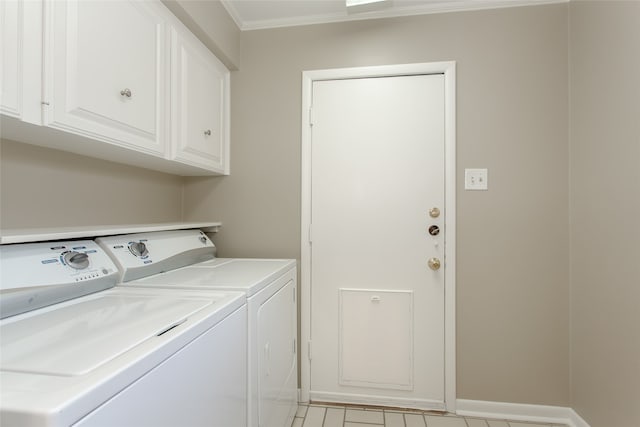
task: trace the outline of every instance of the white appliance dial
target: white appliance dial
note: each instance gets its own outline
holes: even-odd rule
[[[141,242],[131,242],[129,245],[129,249],[131,253],[137,257],[142,258],[147,257],[149,254],[147,247],[146,247],[145,243]]]
[[[65,264],[77,270],[81,270],[87,268],[89,265],[89,257],[86,253],[74,251],[70,251],[62,253],[63,260]]]

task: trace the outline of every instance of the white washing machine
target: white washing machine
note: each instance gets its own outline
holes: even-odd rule
[[[0,425],[5,426],[209,426],[246,426],[246,297],[240,292],[200,290],[176,290],[112,287],[119,281],[119,273],[112,261],[94,241],[79,241],[23,244],[0,247],[0,367]]]
[[[296,260],[270,259],[226,259],[214,258],[215,247],[203,232],[196,230],[182,230],[109,237],[96,239],[100,245],[108,251],[124,273],[122,287],[135,287],[177,289],[241,291],[247,296],[248,319],[248,425],[252,427],[287,427],[291,425],[297,406],[297,366],[296,343],[297,330],[296,275]],[[155,264],[157,271],[167,270],[165,256],[169,247],[187,254],[199,251],[201,258],[210,258],[189,266],[147,277],[140,278],[139,270],[145,266]]]

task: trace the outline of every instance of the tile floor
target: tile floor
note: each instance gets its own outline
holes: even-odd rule
[[[332,405],[306,405],[300,404],[293,422],[292,427],[567,427],[557,424],[535,423],[493,419],[483,419],[471,417],[461,417],[450,415],[439,415],[435,413],[419,411],[405,411],[393,409],[364,408],[352,406]]]

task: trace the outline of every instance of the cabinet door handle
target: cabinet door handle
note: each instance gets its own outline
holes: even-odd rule
[[[204,135],[209,136],[212,134],[211,130],[209,129],[205,131],[204,130]]]
[[[120,94],[129,98],[132,96],[132,93],[130,89],[129,88],[125,88],[125,89],[120,91]]]

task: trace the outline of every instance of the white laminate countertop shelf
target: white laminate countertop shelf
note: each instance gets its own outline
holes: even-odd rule
[[[84,238],[91,238],[101,236],[160,231],[170,230],[191,229],[196,228],[206,232],[217,232],[222,224],[219,222],[177,222],[173,223],[134,224],[120,225],[94,226],[61,227],[53,228],[49,227],[17,229],[6,229],[0,230],[0,244],[8,244],[32,242],[56,240],[62,240]]]

